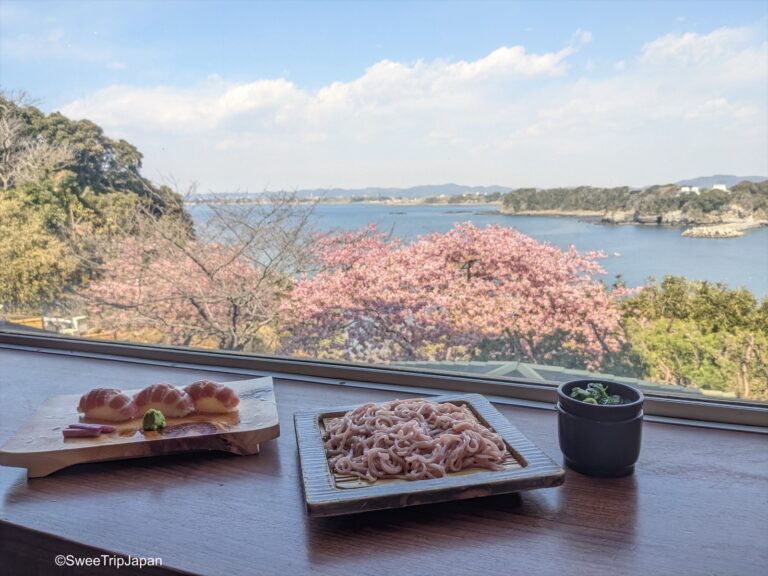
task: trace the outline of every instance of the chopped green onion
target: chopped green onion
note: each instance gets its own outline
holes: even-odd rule
[[[571,390],[571,397],[581,400],[586,403],[604,405],[617,405],[622,403],[620,395],[609,395],[607,385],[595,382],[587,384],[586,389],[576,387]]]

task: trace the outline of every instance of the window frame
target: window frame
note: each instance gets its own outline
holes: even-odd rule
[[[325,360],[294,358],[220,350],[216,350],[82,338],[50,334],[33,333],[2,328],[0,332],[0,347],[24,348],[42,352],[47,350],[90,356],[104,356],[147,361],[254,371],[279,375],[288,380],[301,377],[340,385],[358,383],[378,384],[394,389],[418,392],[435,389],[462,392],[469,391],[511,400],[524,404],[537,404],[551,409],[557,402],[556,389],[558,382],[520,378],[498,378],[449,372],[336,362]],[[644,413],[649,416],[676,423],[744,429],[768,433],[768,404],[707,398],[695,399],[645,391]]]

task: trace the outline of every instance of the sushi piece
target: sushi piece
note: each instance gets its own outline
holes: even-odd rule
[[[214,414],[231,412],[237,409],[240,401],[238,394],[235,390],[227,386],[214,382],[206,380],[201,380],[187,386],[185,390],[189,396],[193,399],[196,413],[209,413]]]
[[[118,389],[97,388],[90,391],[81,397],[78,407],[78,411],[88,418],[93,419],[111,421],[126,421],[135,418],[139,415],[138,409],[133,399],[127,394]]]
[[[139,414],[143,414],[150,409],[154,409],[162,412],[165,416],[173,418],[183,417],[194,411],[195,407],[193,400],[186,392],[175,387],[169,384],[154,384],[145,388],[134,396],[134,400],[137,406]]]

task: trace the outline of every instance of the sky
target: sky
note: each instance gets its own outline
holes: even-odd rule
[[[194,183],[204,192],[412,186],[447,183],[520,187],[645,185],[719,173],[768,176],[768,2],[617,2],[356,2],[136,1],[1,1],[0,6],[0,88],[8,92],[25,91],[46,114],[57,110],[74,119],[88,118],[102,126],[110,137],[127,139],[144,154],[144,175],[184,190]]]

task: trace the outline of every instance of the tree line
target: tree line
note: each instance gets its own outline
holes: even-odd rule
[[[30,311],[61,304],[70,291],[98,276],[102,255],[99,248],[115,236],[136,234],[132,224],[139,209],[154,219],[170,219],[180,221],[190,235],[193,231],[192,220],[184,209],[182,197],[166,186],[158,186],[141,175],[142,155],[132,143],[107,137],[101,127],[87,120],[73,121],[57,112],[47,115],[29,103],[26,96],[0,93],[0,231],[0,262],[0,302],[6,311]]]
[[[601,188],[584,186],[573,188],[534,189],[528,188],[514,190],[502,195],[502,210],[511,213],[546,211],[557,211],[570,212],[587,211],[608,214],[614,212],[626,212],[644,215],[660,215],[679,211],[681,220],[698,221],[712,215],[730,212],[737,218],[753,218],[768,221],[768,181],[756,184],[745,180],[726,191],[715,189],[706,189],[699,192],[680,192],[680,187],[673,185],[656,185],[640,190],[635,190],[628,187]]]

